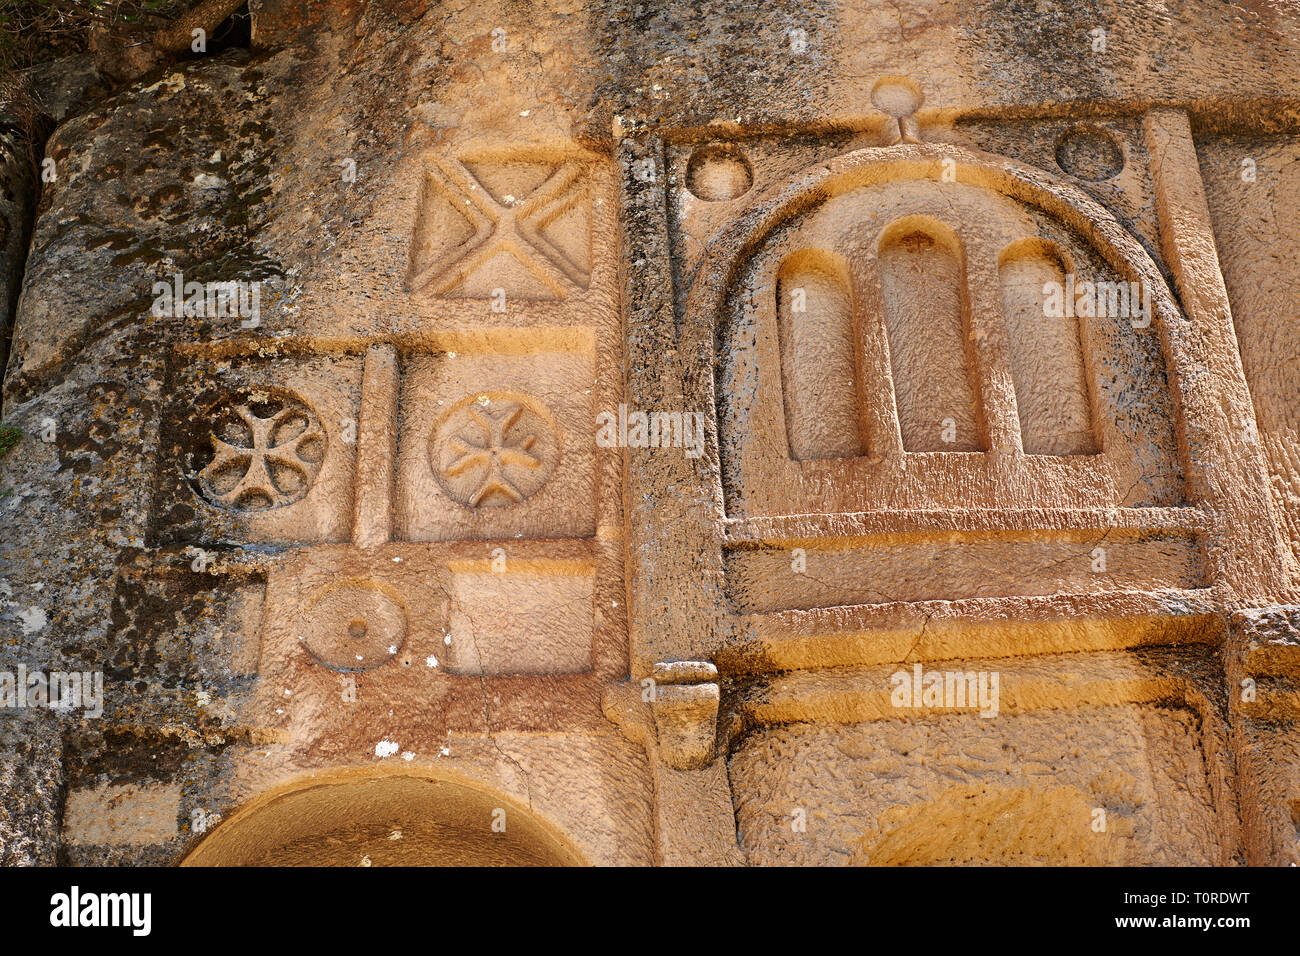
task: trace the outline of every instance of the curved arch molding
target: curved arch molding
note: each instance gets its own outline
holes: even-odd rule
[[[558,827],[509,798],[482,785],[417,768],[408,770],[342,771],[312,774],[277,788],[248,802],[207,836],[181,863],[186,866],[528,865],[565,866],[586,865],[586,858]]]

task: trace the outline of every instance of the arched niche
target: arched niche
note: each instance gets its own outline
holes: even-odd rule
[[[858,368],[858,337],[849,269],[842,258],[825,250],[799,249],[785,256],[778,270],[777,287],[782,384],[787,440],[791,456],[796,460],[857,457],[863,450],[860,415],[860,372]]]
[[[759,195],[709,242],[687,299],[681,342],[693,365],[714,370],[699,398],[717,409],[721,507],[732,517],[905,510],[1167,507],[1184,503],[1184,485],[1177,437],[1178,411],[1161,332],[1183,319],[1151,256],[1105,209],[1070,185],[1001,157],[939,144],[903,144],[860,150],[803,171]],[[843,261],[849,287],[835,299],[852,309],[852,321],[836,317],[834,341],[849,341],[855,352],[826,365],[854,372],[856,383],[825,375],[823,416],[840,424],[858,420],[859,455],[846,440],[831,454],[800,454],[798,432],[818,420],[807,389],[791,397],[791,335],[782,332],[782,284],[788,284],[789,262]],[[1078,286],[1136,284],[1146,291],[1150,314],[1088,316],[1038,330],[1049,344],[1037,348],[1022,279],[1055,281],[1056,269],[1068,269]],[[1045,399],[1054,382],[1069,389],[1067,401]],[[857,407],[843,407],[856,392]]]
[[[1027,454],[1094,454],[1100,450],[1092,399],[1092,376],[1080,333],[1081,318],[1070,310],[1044,307],[1044,288],[1065,288],[1076,271],[1072,258],[1055,242],[1038,237],[1015,240],[1001,251],[998,261],[1001,313],[1006,330],[1023,447]]]
[[[943,221],[931,215],[907,215],[886,225],[875,246],[888,347],[888,359],[902,446],[907,452],[976,451],[987,448],[971,343],[971,325],[965,286],[965,251],[959,235]]]
[[[347,771],[312,775],[254,799],[217,826],[181,863],[186,866],[329,866],[386,865],[476,866],[510,865],[567,866],[586,865],[581,853],[556,828],[512,800],[470,782],[412,770],[408,772]]]

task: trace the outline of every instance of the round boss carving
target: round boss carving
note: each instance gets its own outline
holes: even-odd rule
[[[749,160],[736,148],[728,144],[712,144],[696,148],[688,159],[686,174],[686,184],[691,193],[701,200],[712,202],[733,200],[744,194],[752,187],[753,173]]]
[[[913,115],[923,103],[925,98],[919,86],[909,78],[901,76],[887,76],[879,79],[873,86],[869,99],[875,107],[893,117],[899,119]]]
[[[1125,162],[1124,153],[1115,134],[1104,127],[1086,124],[1069,127],[1059,138],[1056,147],[1056,160],[1061,169],[1077,178],[1089,181],[1101,181],[1112,178],[1123,169]]]
[[[453,499],[472,508],[515,505],[537,492],[549,478],[559,458],[560,442],[553,418],[543,405],[525,396],[508,392],[486,392],[463,397],[444,414],[435,427],[430,440],[431,467],[440,486]]]
[[[310,602],[306,610],[299,635],[307,649],[320,664],[337,671],[360,672],[380,666],[400,651],[406,639],[407,617],[405,609],[397,599],[379,586],[368,582],[351,582],[326,589]]]
[[[211,436],[212,456],[196,477],[200,494],[213,504],[235,511],[248,512],[264,511],[291,505],[307,496],[324,460],[327,437],[318,417],[305,402],[290,392],[276,391],[222,410],[214,420]]]

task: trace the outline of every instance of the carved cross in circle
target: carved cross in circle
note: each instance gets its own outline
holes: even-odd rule
[[[476,507],[489,496],[499,493],[514,502],[522,501],[524,497],[506,476],[506,469],[522,468],[535,469],[540,467],[541,461],[528,452],[538,440],[535,434],[520,435],[514,438],[507,438],[506,432],[522,418],[524,408],[514,404],[499,416],[470,407],[468,414],[479,429],[481,444],[465,438],[454,438],[451,445],[460,450],[461,456],[444,469],[447,475],[456,477],[474,468],[486,467],[486,472],[480,480],[477,490],[470,497],[469,504]]]
[[[211,435],[213,457],[197,476],[204,496],[216,504],[241,511],[262,511],[285,506],[305,497],[314,481],[324,456],[325,433],[315,415],[302,403],[294,399],[278,398],[265,403],[240,404],[228,410]]]
[[[434,463],[440,482],[452,497],[472,507],[516,504],[540,489],[553,467],[557,446],[552,427],[545,417],[524,401],[503,395],[483,396],[461,402],[449,415],[435,434]]]

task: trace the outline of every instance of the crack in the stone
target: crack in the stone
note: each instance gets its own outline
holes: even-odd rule
[[[500,757],[512,765],[523,782],[529,811],[533,810],[531,782],[527,772],[521,763],[502,748],[491,730],[490,706],[487,692],[485,675],[480,672],[477,677],[480,688],[485,736]],[[477,629],[473,614],[453,599],[452,610],[460,610],[468,624],[470,637],[474,645],[475,656],[481,672],[483,658],[477,636]]]
[[[913,654],[923,639],[929,624],[935,613],[931,611],[926,613],[914,642],[906,654],[902,657],[901,662],[907,662],[911,660]]]

